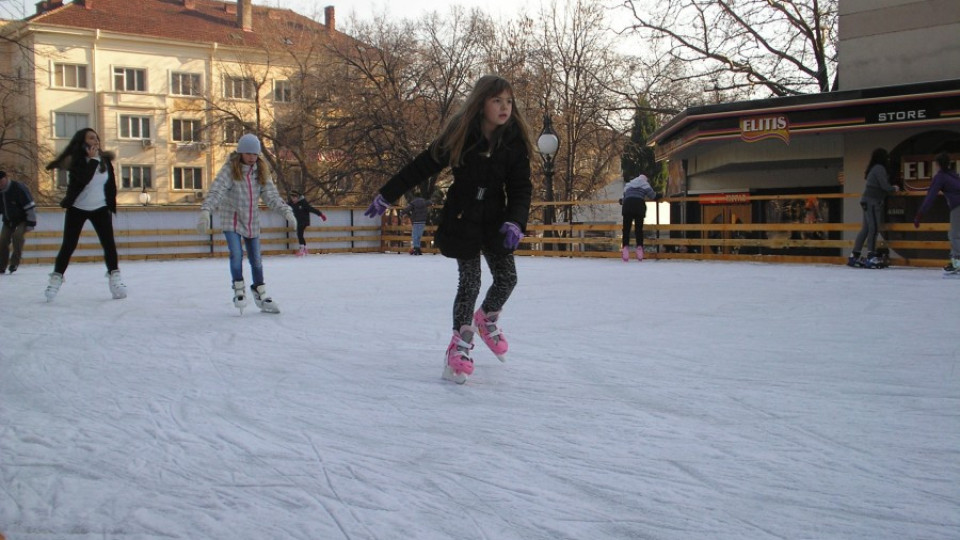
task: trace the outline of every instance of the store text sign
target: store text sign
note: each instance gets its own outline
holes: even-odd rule
[[[789,123],[788,118],[784,115],[776,115],[770,116],[748,117],[740,119],[740,138],[745,142],[751,143],[766,139],[773,138],[780,140],[789,145]]]
[[[725,193],[703,194],[698,195],[698,201],[701,205],[724,204],[744,204],[750,202],[750,196],[749,192],[744,192],[742,193]]]

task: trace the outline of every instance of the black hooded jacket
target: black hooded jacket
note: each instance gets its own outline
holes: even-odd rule
[[[527,223],[532,193],[530,158],[527,148],[516,125],[512,123],[507,126],[496,148],[488,150],[488,143],[477,127],[467,140],[460,165],[452,169],[453,181],[447,193],[435,239],[442,254],[452,258],[473,258],[482,251],[493,254],[506,254],[512,251],[503,246],[504,235],[498,231],[505,221],[515,222],[524,231]],[[418,184],[441,172],[449,163],[448,155],[442,154],[438,163],[428,148],[402,169],[381,188],[380,193],[388,201],[394,201]]]
[[[92,179],[101,161],[94,159],[86,158],[70,164],[68,171],[69,180],[65,197],[60,202],[61,208],[68,208],[72,206],[83,190]],[[113,155],[106,151],[101,157],[107,169],[109,177],[104,186],[104,192],[107,206],[111,213],[116,213],[116,207],[117,185],[112,161]]]

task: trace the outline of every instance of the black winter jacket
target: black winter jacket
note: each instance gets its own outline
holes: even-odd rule
[[[100,163],[100,160],[85,158],[71,164],[68,170],[68,183],[66,195],[59,204],[63,208],[68,208],[72,206],[83,190],[92,179]],[[107,206],[111,213],[116,213],[116,206],[117,186],[114,169],[112,163],[112,155],[107,152],[100,156],[107,168],[109,177],[104,186],[104,192]]]
[[[434,239],[443,255],[459,259],[476,257],[481,251],[492,254],[507,254],[512,251],[503,246],[504,235],[498,230],[507,220],[516,223],[524,231],[527,223],[532,193],[530,157],[518,128],[512,123],[503,134],[498,145],[487,154],[488,144],[477,127],[467,141],[460,165],[452,169],[453,181],[447,193]],[[449,163],[449,158],[444,153],[438,163],[428,149],[420,154],[384,185],[379,192],[388,201],[394,201],[418,184],[441,172]]]
[[[293,211],[297,222],[298,226],[302,225],[306,226],[310,224],[310,213],[323,217],[323,213],[311,206],[307,200],[304,198],[297,202],[290,200],[286,201]]]
[[[11,180],[8,185],[6,191],[0,191],[0,215],[2,215],[2,222],[13,227],[25,222],[27,227],[36,227],[36,219],[35,204],[30,193],[28,188],[20,182]]]

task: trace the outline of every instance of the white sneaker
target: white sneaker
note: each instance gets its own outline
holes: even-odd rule
[[[125,284],[122,282],[121,275],[119,270],[114,270],[108,273],[108,283],[113,299],[122,299],[127,297]]]
[[[49,276],[49,280],[48,285],[45,290],[45,295],[48,302],[52,302],[56,296],[64,280],[62,273],[52,272]]]

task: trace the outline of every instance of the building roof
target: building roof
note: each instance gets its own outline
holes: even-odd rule
[[[883,128],[894,126],[951,124],[960,123],[960,79],[909,84],[717,104],[689,108],[672,118],[651,135],[650,142],[655,148],[659,160],[700,142],[715,141],[742,138],[744,134],[740,119],[776,115],[790,116],[788,131],[793,134],[833,132]],[[916,114],[921,106],[923,115]]]
[[[77,0],[61,5],[59,0],[49,0],[50,9],[27,18],[29,23],[88,29],[196,43],[218,43],[244,47],[259,47],[265,45],[267,39],[292,38],[304,32],[315,34],[343,35],[329,27],[291,10],[252,5],[252,31],[244,32],[238,24],[237,3],[214,0]],[[277,31],[289,30],[291,36],[278,36]],[[332,6],[327,16],[332,19]]]

